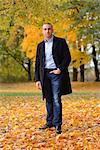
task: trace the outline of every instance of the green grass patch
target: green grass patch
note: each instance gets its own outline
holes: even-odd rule
[[[34,92],[30,93],[25,92],[27,93],[21,92],[17,92],[13,93],[15,92],[11,93],[5,92],[4,93],[0,93],[0,96],[40,96],[42,94],[40,93],[32,93]]]
[[[34,92],[36,93],[32,92],[2,92],[1,94],[0,92],[0,96],[41,96],[42,95],[41,92]],[[83,92],[80,91],[78,92],[73,92],[73,93],[68,95],[68,96],[81,95],[88,95],[95,94],[100,95],[99,92],[91,92],[83,91],[85,92],[81,91]]]

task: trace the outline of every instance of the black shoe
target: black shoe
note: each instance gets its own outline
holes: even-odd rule
[[[38,129],[42,130],[46,130],[45,129],[53,127],[53,125],[51,123],[50,125],[46,124],[42,127]]]
[[[61,132],[61,125],[59,125],[55,127],[56,131],[57,134],[61,134],[62,130]]]

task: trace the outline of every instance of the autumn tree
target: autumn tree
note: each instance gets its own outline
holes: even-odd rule
[[[7,1],[9,0],[3,0],[5,1],[0,1],[0,31],[4,34],[1,34],[1,41],[5,41],[2,43],[6,43],[3,45],[6,45],[6,49],[4,48],[2,48],[3,52],[12,57],[18,62],[20,62],[17,60],[20,59],[22,54],[18,55],[17,54],[17,51],[21,49],[19,45],[19,42],[17,42],[19,34],[16,34],[18,27],[21,27],[25,33],[29,24],[31,30],[31,25],[34,25],[35,28],[35,31],[33,37],[33,43],[31,42],[34,46],[30,45],[30,41],[29,44],[27,40],[26,44],[28,43],[29,45],[26,55],[27,59],[24,56],[21,60],[21,64],[27,72],[27,69],[25,68],[24,61],[29,67],[27,68],[30,68],[31,60],[33,58],[30,58],[30,51],[32,55],[33,55],[30,49],[31,49],[30,46],[33,49],[34,49],[34,53],[35,55],[35,45],[36,45],[35,41],[37,41],[36,32],[37,32],[36,27],[36,26],[40,27],[44,21],[55,22],[55,19],[53,19],[57,14],[58,13],[57,10],[54,0],[51,1],[43,0],[41,4],[41,0],[13,0]],[[24,51],[26,50],[25,46],[25,42],[22,45]],[[27,38],[26,37],[26,32],[25,35],[25,39],[29,39],[29,34]],[[19,37],[20,42],[23,39]],[[6,39],[4,35],[8,35],[6,37]],[[28,69],[28,73],[29,71],[31,69]],[[32,38],[31,36],[30,34],[30,38]],[[18,56],[20,57],[18,58],[17,56]],[[49,6],[48,4],[49,2]],[[23,58],[23,62],[22,60]],[[45,9],[42,9],[43,8]],[[34,21],[34,24],[33,23]],[[37,34],[38,36],[38,33]],[[28,74],[29,76],[29,73]]]
[[[81,65],[86,64],[89,60],[89,58],[86,52],[87,51],[85,51],[81,53],[77,47],[76,45],[76,41],[84,38],[85,37],[84,41],[84,45],[85,47],[89,38],[87,34],[83,34],[83,31],[86,32],[82,29],[87,29],[87,25],[89,30],[91,30],[89,23],[90,22],[89,18],[87,21],[87,16],[89,4],[91,0],[87,1],[79,1],[75,0],[75,1],[68,0],[68,1],[64,0],[60,1],[56,0],[16,0],[7,1],[9,0],[3,0],[5,1],[0,1],[0,30],[5,33],[10,33],[6,40],[5,44],[9,47],[8,52],[10,49],[10,53],[14,52],[11,49],[12,45],[13,45],[13,49],[17,52],[15,49],[17,48],[17,49],[21,50],[26,57],[23,58],[23,65],[24,67],[24,62],[30,66],[31,63],[34,59],[36,47],[37,43],[41,40],[41,35],[40,28],[44,21],[45,22],[50,22],[54,25],[54,29],[55,33],[54,34],[65,38],[69,45],[71,51],[72,59],[72,67],[77,68]],[[18,44],[21,42],[18,43],[16,48],[16,39],[14,35],[15,34],[16,35],[16,31],[18,27],[21,27],[24,31],[24,37],[23,42],[22,37],[18,37],[20,42],[21,40],[22,42],[21,46],[23,46],[21,48]],[[4,34],[1,38],[2,40],[5,39]],[[91,16],[91,14],[89,11],[89,16]],[[14,27],[15,31],[12,31]],[[92,22],[95,24],[95,21]],[[16,38],[19,35],[17,34]],[[27,68],[29,68],[30,71],[30,67]],[[92,4],[91,7],[92,9]],[[13,40],[13,44],[12,43]]]
[[[99,22],[100,4],[98,0],[93,0],[95,1],[89,0],[81,0],[83,1],[77,0],[73,0],[75,1],[70,0],[67,2],[62,3],[62,7],[61,7],[64,12],[66,10],[69,15],[69,17],[73,20],[74,20],[72,24],[71,25],[70,29],[73,30],[77,28],[77,39],[79,42],[81,38],[83,41],[84,47],[88,48],[87,47],[87,44],[90,43],[93,45],[95,45],[95,43],[100,43],[99,40],[99,35],[98,33],[100,29],[99,24]],[[95,69],[96,78],[98,78],[98,68],[97,66],[94,67],[97,68],[97,69]],[[99,51],[96,52],[99,54]],[[92,57],[94,58],[93,54]],[[97,65],[97,63],[94,64]],[[98,46],[99,48],[99,45]]]
[[[31,0],[29,4],[28,2],[30,1],[16,0],[9,0],[11,1],[3,0],[5,1],[0,1],[0,32],[1,30],[0,39],[1,46],[0,50],[2,53],[3,56],[4,54],[9,57],[12,57],[17,63],[21,65],[26,72],[28,72],[28,80],[32,80],[31,79],[30,65],[32,64],[30,59],[21,52],[21,42],[23,38],[24,32],[24,27],[25,25],[30,23],[30,20],[32,20],[30,16],[31,16],[31,11],[36,12],[37,12],[36,10],[37,1],[33,1],[33,4]],[[35,4],[36,2],[36,5],[34,5]],[[33,10],[31,10],[32,8]],[[33,8],[34,6],[34,9]],[[2,58],[3,60],[3,57]]]

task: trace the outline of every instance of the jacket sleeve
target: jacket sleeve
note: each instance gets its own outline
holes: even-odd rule
[[[61,71],[66,70],[64,69],[68,68],[69,65],[71,61],[71,57],[69,49],[67,44],[65,40],[66,39],[63,39],[62,44],[62,60],[59,66],[58,67]]]
[[[39,51],[39,46],[38,44],[36,53],[35,66],[35,81],[40,81],[40,64]]]

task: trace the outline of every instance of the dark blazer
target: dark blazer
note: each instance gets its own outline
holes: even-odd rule
[[[61,92],[61,96],[62,95],[68,94],[72,92],[70,81],[68,69],[69,63],[70,65],[71,58],[68,46],[65,40],[66,39],[55,37],[54,35],[53,42],[52,52],[54,61],[58,69],[59,68],[61,70],[62,76]],[[44,88],[43,89],[44,81],[44,75],[45,59],[45,43],[43,40],[42,42],[38,44],[37,49],[36,55],[35,70],[35,81],[41,81],[43,97],[45,97]]]

